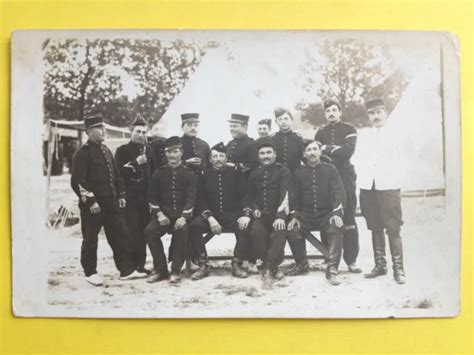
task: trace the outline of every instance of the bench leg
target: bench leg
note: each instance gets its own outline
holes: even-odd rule
[[[328,258],[329,257],[329,253],[326,247],[310,232],[304,232],[306,233],[302,233],[303,237],[309,242],[319,251],[323,254],[325,258]]]

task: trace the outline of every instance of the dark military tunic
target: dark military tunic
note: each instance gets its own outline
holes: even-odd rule
[[[209,145],[203,140],[197,137],[192,137],[184,135],[181,138],[183,146],[183,152],[182,159],[184,163],[189,158],[197,157],[201,159],[201,164],[198,168],[192,165],[189,165],[190,168],[197,173],[201,172],[208,167],[210,154],[211,153]]]
[[[80,199],[80,201],[90,207],[95,202],[97,198],[116,197],[125,197],[125,191],[123,181],[113,157],[112,153],[108,147],[103,144],[97,144],[89,140],[75,153],[73,160],[73,170],[71,176],[71,185],[74,191]]]
[[[292,173],[301,165],[301,161],[303,158],[304,146],[304,142],[302,137],[300,134],[293,131],[286,132],[278,131],[272,136],[274,144],[276,149],[277,155],[276,161],[287,167]]]
[[[128,143],[117,148],[115,158],[116,156],[116,161],[124,181],[127,197],[136,196],[145,196],[148,188],[148,184],[155,169],[155,161],[153,151],[150,145],[143,145],[131,142]],[[147,159],[147,163],[139,165],[136,160],[137,156],[146,154]]]
[[[152,148],[155,161],[155,169],[161,167],[165,166],[167,163],[166,155],[164,150],[164,146],[166,139],[167,138],[161,137],[154,137],[152,142],[151,145]]]
[[[320,142],[324,147],[322,152],[337,168],[343,183],[346,194],[347,201],[344,213],[344,223],[346,226],[346,230],[344,234],[344,260],[349,265],[356,261],[359,251],[358,231],[355,216],[355,211],[357,206],[356,183],[356,174],[353,166],[350,161],[355,150],[357,138],[356,130],[352,125],[340,121],[334,124],[329,123],[319,129],[315,136],[315,140]]]
[[[250,234],[252,242],[254,257],[262,260],[264,269],[275,271],[283,260],[287,234],[286,231],[277,231],[273,230],[273,223],[276,218],[286,219],[287,213],[285,206],[287,202],[291,178],[291,173],[288,168],[279,163],[275,163],[268,166],[260,166],[252,171],[249,178],[248,185],[248,192],[245,199],[244,206],[248,209],[257,209],[261,211],[261,217],[253,220],[250,229]]]
[[[149,208],[146,196],[151,175],[155,169],[155,165],[152,146],[130,142],[117,148],[116,153],[116,158],[117,164],[123,177],[127,196],[127,203],[125,209],[125,214],[135,262],[138,270],[143,270],[146,262],[146,240],[143,232],[150,219]],[[136,160],[138,156],[144,154],[147,156],[147,163],[139,165]]]
[[[258,160],[255,142],[254,140],[246,135],[238,138],[233,139],[226,145],[226,152],[228,161],[237,164],[241,164],[245,168],[252,169],[258,166]]]
[[[97,273],[97,257],[98,235],[103,226],[107,240],[112,249],[116,266],[122,276],[129,275],[135,268],[129,243],[127,229],[122,210],[119,208],[118,199],[125,197],[124,184],[111,152],[105,145],[95,143],[89,140],[75,154],[73,158],[73,165],[71,177],[71,186],[79,198],[79,202],[83,240],[81,250],[81,262],[85,275],[89,276]],[[100,213],[92,215],[90,208],[96,201],[100,208]]]
[[[197,194],[197,185],[196,176],[190,168],[180,164],[177,168],[173,168],[168,165],[157,169],[151,179],[148,191],[148,200],[152,209],[152,215],[156,215],[157,211],[162,211],[168,218],[177,218],[182,216],[189,220],[192,216],[192,213],[195,206]]]

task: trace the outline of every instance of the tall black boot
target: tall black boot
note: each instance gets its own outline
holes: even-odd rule
[[[387,275],[387,267],[385,255],[385,235],[383,230],[378,231],[372,231],[372,240],[374,256],[375,266],[369,273],[365,274],[365,278],[374,278],[380,276]]]
[[[403,249],[402,242],[399,230],[387,230],[389,241],[389,245],[392,258],[393,268],[393,273],[395,281],[400,284],[405,284],[405,275],[403,261]]]

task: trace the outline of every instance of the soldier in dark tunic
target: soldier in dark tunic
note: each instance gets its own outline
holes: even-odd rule
[[[258,166],[258,161],[257,157],[255,141],[247,135],[249,116],[238,114],[232,114],[229,121],[230,125],[230,132],[233,139],[229,141],[226,147],[226,152],[228,160],[228,165],[233,167],[238,166],[248,173],[253,169]]]
[[[246,179],[240,169],[226,166],[227,159],[224,144],[220,143],[211,148],[211,167],[205,170],[198,180],[198,192],[197,215],[190,225],[190,235],[192,240],[193,248],[198,255],[197,260],[199,268],[192,276],[194,280],[202,278],[208,275],[209,269],[206,250],[203,235],[211,232],[218,235],[224,230],[235,232],[236,238],[236,244],[234,250],[234,257],[232,261],[232,275],[241,278],[248,277],[246,271],[242,269],[242,261],[245,256],[245,250],[249,249],[250,239],[248,235],[248,229],[239,227],[242,221],[241,216],[250,215],[250,210],[243,210],[242,200],[246,190]]]
[[[151,176],[155,169],[155,163],[152,147],[146,144],[146,135],[148,131],[148,126],[146,121],[139,114],[131,126],[131,138],[130,142],[117,148],[115,157],[122,176],[124,180],[127,201],[125,209],[125,215],[130,238],[131,240],[135,263],[138,271],[149,273],[145,268],[146,256],[146,240],[144,234],[144,230],[150,220],[149,207],[146,195]]]
[[[286,274],[293,276],[308,273],[308,264],[306,251],[305,234],[315,231],[320,231],[322,239],[329,248],[329,256],[327,262],[326,277],[331,285],[340,285],[337,276],[342,249],[343,208],[346,201],[345,192],[337,170],[332,164],[325,163],[320,161],[321,150],[318,143],[313,141],[306,146],[305,153],[307,164],[296,170],[293,179],[294,189],[291,194],[290,201],[290,214],[291,220],[288,225],[288,239],[295,261],[295,266]]]
[[[293,123],[293,118],[289,110],[282,108],[277,108],[274,110],[276,123],[279,128],[279,131],[272,135],[273,140],[277,151],[277,162],[285,166],[293,173],[301,164],[304,148],[304,142],[302,136],[298,133],[293,131],[292,125]]]
[[[198,175],[205,169],[208,167],[210,154],[210,149],[208,144],[203,140],[197,137],[199,128],[199,113],[187,113],[182,115],[181,114],[182,122],[182,128],[184,133],[181,139],[183,146],[183,154],[182,159],[185,165],[189,167]]]
[[[357,266],[356,262],[359,251],[359,243],[358,230],[355,215],[357,205],[356,184],[356,174],[353,166],[350,161],[356,147],[357,135],[356,129],[352,125],[341,121],[341,105],[336,100],[326,100],[324,103],[325,116],[329,123],[319,129],[314,137],[321,145],[322,154],[332,162],[336,167],[342,180],[346,194],[347,202],[344,212],[344,223],[343,258],[347,265],[350,272],[356,273],[360,273],[361,269]]]
[[[96,286],[102,285],[102,280],[97,274],[97,257],[98,235],[102,227],[104,227],[106,238],[112,249],[115,264],[120,273],[120,279],[124,280],[145,277],[144,273],[137,272],[128,238],[128,233],[123,213],[126,203],[123,182],[111,152],[103,143],[105,136],[105,130],[101,114],[93,114],[85,118],[86,133],[90,139],[74,154],[71,181],[71,187],[79,198],[79,204],[81,219],[81,227],[83,239],[81,250],[81,262],[87,281]]]
[[[288,211],[288,194],[291,178],[291,173],[287,168],[276,162],[276,152],[272,140],[269,139],[260,143],[258,147],[259,160],[261,165],[251,172],[248,183],[248,190],[244,202],[244,207],[248,210],[252,210],[252,219],[250,230],[250,234],[252,241],[252,248],[256,259],[263,260],[262,268],[263,286],[267,290],[272,288],[273,279],[283,279],[283,274],[278,271],[278,267],[283,260],[286,241],[286,219]],[[250,217],[244,217],[242,221],[244,228],[250,221]]]
[[[165,147],[167,165],[156,170],[151,179],[148,191],[148,199],[151,210],[151,220],[145,230],[145,234],[154,263],[154,272],[148,277],[147,282],[153,283],[168,278],[167,262],[161,237],[167,233],[172,233],[172,240],[170,250],[171,270],[170,283],[179,283],[181,270],[186,254],[188,235],[188,224],[192,218],[196,200],[197,189],[196,182],[196,176],[193,171],[182,163],[182,144],[179,137],[174,136],[166,140]]]
[[[257,131],[259,138],[257,139],[257,143],[260,139],[270,136],[272,120],[269,118],[267,119],[262,119],[258,121]]]

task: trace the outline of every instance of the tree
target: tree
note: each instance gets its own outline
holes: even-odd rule
[[[334,98],[340,102],[343,110],[343,119],[357,126],[365,126],[368,122],[363,103],[369,97],[381,97],[389,101],[391,110],[398,101],[407,83],[403,73],[399,72],[389,75],[393,70],[390,66],[391,62],[390,52],[384,47],[378,47],[359,40],[351,39],[340,39],[336,40],[325,40],[318,49],[317,53],[308,53],[308,59],[303,71],[307,78],[303,88],[310,93],[314,93],[314,100],[308,103],[300,102],[297,108],[302,111],[302,119],[310,122],[316,126],[323,124],[325,120],[322,103],[325,99]]]
[[[103,39],[85,40],[68,39],[70,40],[47,40],[43,45],[45,69],[44,84],[44,120],[51,119],[82,120],[89,111],[102,111],[107,122],[120,126],[128,125],[139,112],[153,124],[159,120],[171,101],[180,91],[191,74],[199,63],[205,52],[205,47],[195,43],[187,43],[183,41],[176,41],[164,43],[158,40]]]

